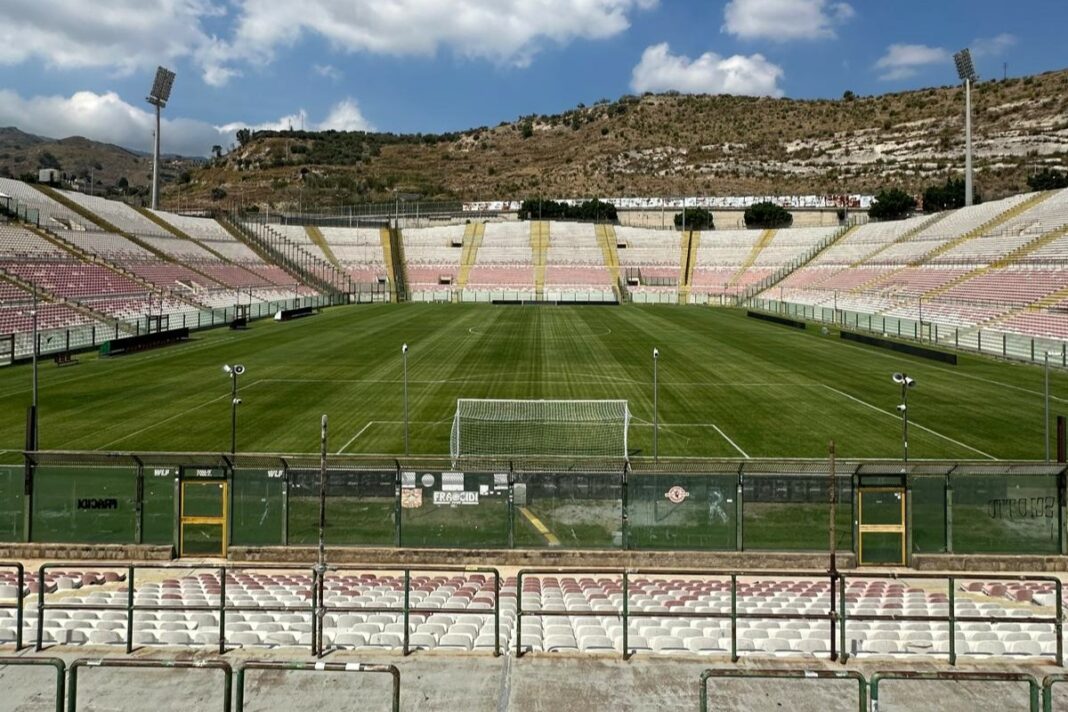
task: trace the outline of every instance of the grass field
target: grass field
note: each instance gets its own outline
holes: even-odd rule
[[[665,457],[823,457],[832,438],[841,457],[895,458],[901,455],[900,419],[894,409],[900,395],[890,373],[904,370],[918,382],[910,396],[911,458],[1040,459],[1043,455],[1043,374],[1040,368],[966,356],[954,367],[823,336],[748,319],[741,311],[687,307],[537,307],[411,304],[336,308],[309,319],[286,323],[256,322],[245,332],[203,331],[183,345],[110,359],[81,354],[77,366],[59,368],[46,360],[40,373],[41,449],[221,451],[229,449],[229,381],[220,366],[240,361],[249,369],[241,381],[238,449],[249,452],[316,452],[320,413],[330,415],[330,452],[395,453],[403,452],[401,343],[409,343],[409,382],[412,453],[445,454],[457,397],[627,399],[635,420],[629,437],[632,455],[652,454],[652,348],[659,347],[660,456]],[[28,364],[0,369],[0,451],[21,449],[31,381]],[[1068,401],[1068,376],[1051,374],[1052,412],[1063,412]]]

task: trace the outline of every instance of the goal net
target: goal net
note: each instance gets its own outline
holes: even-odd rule
[[[450,449],[453,460],[468,456],[553,456],[626,458],[630,417],[628,402],[624,400],[534,400],[458,399],[452,428]]]

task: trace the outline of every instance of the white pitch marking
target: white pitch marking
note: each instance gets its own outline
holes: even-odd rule
[[[359,431],[348,441],[345,444],[336,454],[340,455],[341,454],[376,421],[371,420]]]
[[[174,420],[218,401],[222,399],[230,399],[231,393],[226,393],[201,404],[189,408],[131,433],[129,433],[120,438],[109,442],[95,449],[102,450],[112,445],[149,430],[167,422]],[[242,387],[246,389],[251,387],[261,382],[261,380],[256,380]]]
[[[711,427],[715,429],[720,435],[746,459],[750,459],[750,456],[743,450],[728,436],[718,426],[713,424]]]
[[[991,460],[997,461],[998,458],[976,448],[942,434],[932,429],[914,422],[910,420],[910,425],[930,433],[938,437],[979,454]],[[880,413],[896,418],[898,417],[893,413],[882,409],[874,405],[825,384],[820,384],[825,388],[835,393],[845,397]]]

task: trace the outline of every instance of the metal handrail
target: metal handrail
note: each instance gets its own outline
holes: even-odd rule
[[[929,672],[907,671],[882,671],[872,674],[869,684],[873,712],[878,712],[880,683],[889,680],[953,681],[958,682],[1027,682],[1029,689],[1029,703],[1031,712],[1039,712],[1039,682],[1033,675],[1025,673],[999,672],[963,672],[951,671]]]
[[[1064,667],[1062,581],[1055,576],[994,574],[977,576],[967,575],[923,573],[897,573],[891,572],[856,574],[840,572],[839,583],[840,588],[839,633],[841,637],[841,661],[846,662],[850,656],[846,646],[846,634],[848,621],[874,621],[947,623],[949,627],[948,650],[949,663],[955,666],[957,657],[956,648],[956,624],[973,622],[994,624],[1003,623],[1036,623],[1053,625],[1056,636],[1055,662],[1057,666]],[[848,579],[874,579],[894,580],[947,580],[948,615],[849,614],[847,609],[846,584]],[[1009,617],[1005,616],[958,616],[955,609],[956,583],[962,580],[1036,582],[1053,583],[1055,588],[1055,613],[1054,617],[1046,616]]]
[[[358,571],[390,571],[403,573],[404,579],[404,601],[401,608],[376,606],[336,606],[323,604],[316,617],[316,622],[319,644],[319,649],[316,654],[321,657],[324,653],[322,644],[325,615],[329,613],[402,613],[404,626],[403,644],[402,651],[404,656],[410,655],[409,641],[411,632],[409,623],[411,614],[454,614],[487,616],[492,614],[494,621],[494,657],[500,656],[500,605],[501,575],[496,567],[440,566],[405,568],[386,565],[358,566]],[[424,608],[410,606],[411,580],[411,573],[448,573],[453,572],[487,574],[492,576],[494,581],[494,605],[493,610],[460,608]],[[335,573],[347,569],[331,567],[330,571]],[[325,576],[319,584],[325,588]]]
[[[63,705],[65,694],[65,677],[66,665],[62,659],[56,658],[12,657],[0,657],[0,667],[9,666],[50,666],[56,669],[55,688],[55,712],[63,712]]]
[[[709,712],[708,681],[713,678],[746,678],[855,680],[858,684],[858,712],[868,712],[867,695],[868,683],[859,671],[820,670],[744,669],[740,670],[708,669],[702,672],[699,681],[699,692],[700,712]]]
[[[598,617],[622,619],[622,656],[625,661],[631,657],[629,649],[629,620],[634,618],[729,619],[731,623],[731,662],[738,662],[737,639],[738,620],[813,620],[830,622],[830,659],[837,659],[833,640],[838,613],[831,607],[824,613],[783,613],[767,611],[742,612],[737,609],[738,578],[791,578],[809,580],[824,578],[816,571],[748,571],[693,569],[603,568],[566,569],[562,568],[541,568],[537,569],[521,569],[516,576],[516,658],[524,654],[522,643],[522,620],[524,615],[544,617]],[[524,576],[569,575],[579,576],[591,574],[621,576],[622,582],[622,609],[609,611],[546,610],[542,609],[524,611],[522,601],[522,581]],[[630,580],[632,576],[688,576],[715,579],[729,578],[731,583],[731,611],[631,611],[629,605]],[[829,594],[833,591],[838,574],[827,571],[824,575],[830,579]]]
[[[23,628],[25,603],[24,601],[25,595],[24,591],[25,587],[25,573],[23,564],[19,562],[0,561],[0,569],[15,569],[16,573],[16,586],[17,590],[14,604],[0,604],[0,609],[15,609],[16,613],[15,624],[15,648],[16,652],[21,650],[23,642]]]
[[[282,670],[331,672],[357,672],[389,674],[392,679],[391,708],[392,712],[400,712],[400,673],[396,666],[387,664],[312,662],[250,661],[239,664],[237,669],[236,700],[236,712],[244,712],[245,670]]]
[[[233,672],[231,667],[227,662],[220,660],[149,660],[127,659],[91,659],[81,658],[73,661],[68,668],[69,679],[67,703],[67,712],[77,712],[77,690],[78,670],[84,667],[94,667],[166,669],[213,669],[223,671],[224,676],[222,712],[230,712],[231,706]]]

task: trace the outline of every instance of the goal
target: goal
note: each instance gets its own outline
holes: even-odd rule
[[[554,456],[627,458],[630,415],[628,402],[624,400],[536,400],[458,399],[452,428],[450,452],[453,459],[471,456]]]

